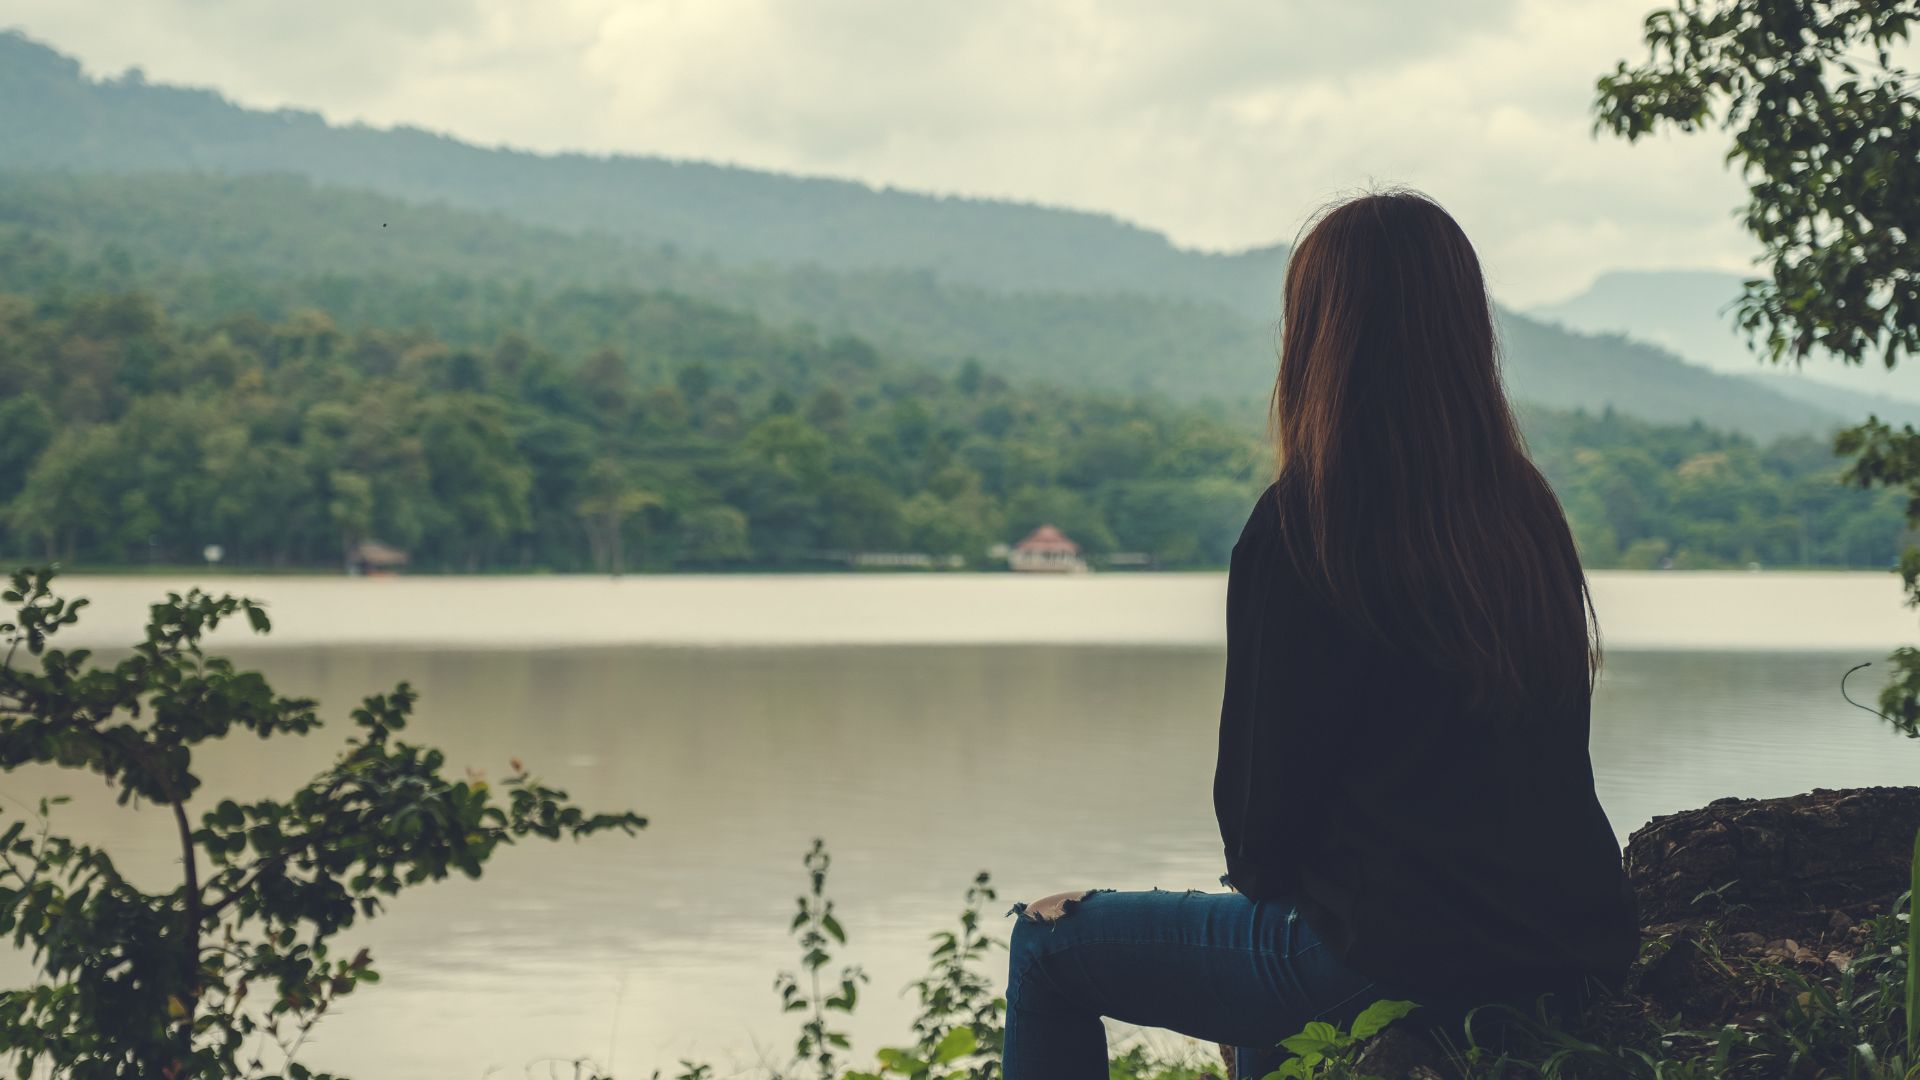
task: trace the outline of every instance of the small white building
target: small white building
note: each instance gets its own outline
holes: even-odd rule
[[[1008,562],[1011,570],[1029,572],[1085,572],[1088,568],[1077,545],[1051,524],[1043,524],[1015,545],[1008,553]]]

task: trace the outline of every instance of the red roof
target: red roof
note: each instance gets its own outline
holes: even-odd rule
[[[1078,554],[1080,548],[1051,524],[1043,524],[1016,545],[1015,550],[1023,552],[1032,552]]]

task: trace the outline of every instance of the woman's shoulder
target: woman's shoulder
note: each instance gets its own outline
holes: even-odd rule
[[[1266,487],[1253,503],[1232,554],[1232,568],[1259,579],[1270,589],[1299,583],[1300,577],[1285,531],[1283,520],[1286,498],[1284,482],[1277,480]]]
[[[1259,493],[1233,550],[1230,572],[1244,577],[1253,590],[1263,594],[1269,602],[1301,617],[1326,615],[1331,609],[1324,580],[1312,570],[1298,544],[1300,536],[1289,534],[1287,523],[1290,513],[1296,523],[1300,520],[1299,494],[1284,474]]]
[[[1260,493],[1250,511],[1243,527],[1236,549],[1250,546],[1255,543],[1268,544],[1279,536],[1281,529],[1282,482],[1276,479]]]

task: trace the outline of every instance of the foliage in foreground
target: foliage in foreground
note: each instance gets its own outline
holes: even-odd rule
[[[1507,1017],[1512,1035],[1502,1047],[1472,1047],[1456,1053],[1454,1065],[1469,1080],[1521,1077],[1562,1078],[1600,1077],[1639,1080],[1846,1078],[1850,1080],[1909,1080],[1920,1075],[1920,1044],[1914,1032],[1912,997],[1918,984],[1910,962],[1913,946],[1909,909],[1868,919],[1855,928],[1852,953],[1820,958],[1776,943],[1743,944],[1709,926],[1695,939],[1650,941],[1642,964],[1656,963],[1666,949],[1688,950],[1687,962],[1716,973],[1733,996],[1730,1015],[1708,1025],[1631,996],[1601,1004],[1573,1025],[1559,1025],[1528,1016]],[[1908,908],[1910,892],[1899,904]]]
[[[1581,1015],[1567,1020],[1502,1007],[1477,1010],[1460,1028],[1405,1034],[1401,1045],[1432,1039],[1426,1056],[1439,1075],[1469,1080],[1616,1078],[1620,1080],[1790,1080],[1838,1076],[1856,1080],[1913,1080],[1920,1075],[1920,970],[1914,963],[1920,931],[1910,918],[1912,889],[1884,912],[1852,926],[1845,945],[1819,957],[1789,942],[1748,940],[1757,935],[1729,935],[1711,919],[1696,934],[1649,939],[1631,982],[1636,992],[1600,1001]],[[981,901],[994,898],[984,873],[969,891],[960,934],[937,934],[931,974],[916,984],[922,1007],[913,1044],[879,1050],[872,1071],[844,1070],[810,1055],[811,1036],[804,1032],[789,1071],[769,1070],[775,1078],[834,1080],[988,1080],[999,1075],[1005,1004],[996,994],[998,969],[982,961],[1005,943],[977,932]],[[1293,1056],[1261,1080],[1380,1080],[1381,1062],[1367,1055],[1384,1032],[1418,1006],[1409,1001],[1381,1001],[1368,1008],[1348,1029],[1316,1022],[1281,1043]],[[1109,1062],[1111,1080],[1199,1080],[1224,1074],[1220,1061],[1191,1043],[1170,1053],[1135,1039],[1116,1048]],[[1721,1013],[1709,1024],[1695,1007],[1663,1005],[1648,989],[1654,969],[1678,963],[1704,973]],[[705,1066],[690,1066],[679,1080],[701,1080],[714,1074]],[[822,881],[817,878],[803,906],[823,904]],[[1920,890],[1920,836],[1916,836],[1912,885]],[[804,934],[801,945],[822,965],[828,958]],[[820,865],[818,843],[808,866]],[[852,999],[833,1009],[850,1014]]]
[[[277,696],[262,677],[202,652],[201,638],[225,620],[245,618],[258,633],[270,629],[266,612],[253,601],[192,591],[152,605],[144,639],[110,668],[54,643],[87,604],[55,595],[51,570],[21,570],[1,598],[17,609],[0,627],[0,772],[38,764],[93,773],[117,790],[118,801],[171,814],[179,841],[182,881],[169,891],[147,892],[124,877],[104,849],[54,833],[48,799],[35,820],[0,817],[0,931],[33,956],[39,975],[31,986],[0,990],[0,1063],[19,1076],[201,1080],[247,1076],[313,1077],[296,1056],[307,1033],[337,999],[378,978],[366,949],[346,958],[330,952],[329,941],[358,921],[378,916],[387,896],[457,872],[476,879],[497,849],[524,839],[556,839],[639,829],[646,821],[633,813],[587,813],[515,765],[499,786],[449,776],[442,752],[400,739],[416,697],[406,685],[366,699],[352,714],[354,730],[335,763],[284,799],[210,802],[192,765],[197,747],[242,732],[266,739],[308,735],[321,725],[315,701]]]

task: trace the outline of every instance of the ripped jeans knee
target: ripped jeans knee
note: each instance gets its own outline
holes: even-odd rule
[[[1015,903],[1006,914],[1015,919],[1009,943],[1009,973],[1006,999],[1010,1009],[1031,1009],[1044,1012],[1069,1011],[1075,1008],[1072,1002],[1058,995],[1045,971],[1053,954],[1073,946],[1082,928],[1073,919],[1076,909],[1090,897],[1115,891],[1110,889],[1092,889],[1058,893],[1030,902]]]
[[[1089,896],[1115,891],[1110,889],[1089,889],[1052,894],[1030,903],[1022,902],[1015,903],[1008,912],[1009,916],[1018,915],[1025,921],[1052,923],[1069,916],[1076,907]]]

